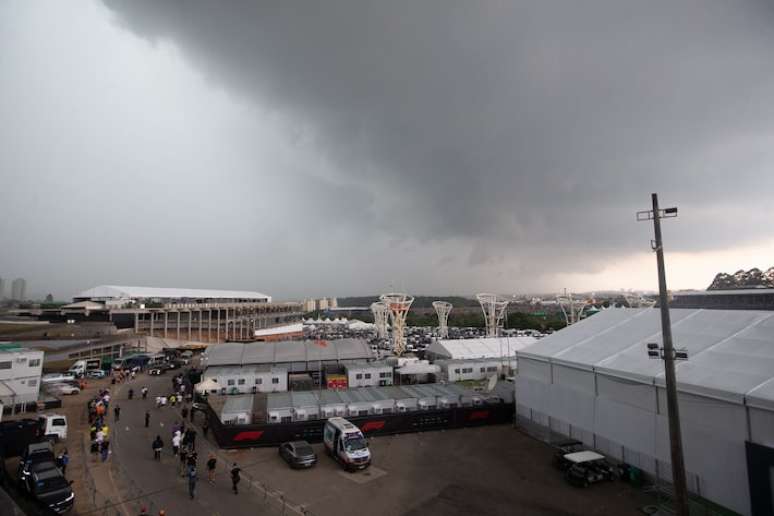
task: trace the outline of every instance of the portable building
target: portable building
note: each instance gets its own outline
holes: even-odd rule
[[[383,362],[370,362],[366,363],[352,363],[346,365],[347,381],[349,387],[384,386],[388,386],[393,384],[393,367]]]

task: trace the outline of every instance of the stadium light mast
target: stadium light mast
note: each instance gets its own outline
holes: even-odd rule
[[[434,301],[432,305],[435,310],[438,317],[439,325],[439,338],[448,338],[448,316],[453,307],[451,303],[443,301]]]
[[[380,339],[386,339],[387,335],[387,327],[390,310],[386,304],[382,302],[375,302],[370,305],[371,311],[372,311],[377,332],[377,337]]]
[[[404,330],[406,317],[413,301],[414,297],[404,293],[389,293],[380,296],[380,300],[388,307],[390,316],[392,321],[392,331],[393,351],[397,356],[401,356],[406,349]]]
[[[672,343],[671,323],[668,303],[660,219],[677,217],[677,207],[659,209],[657,193],[652,193],[652,210],[637,212],[637,221],[646,221],[653,220],[655,240],[651,241],[651,247],[656,253],[657,258],[659,289],[659,298],[663,343],[663,348],[658,348],[657,344],[648,343],[648,355],[652,358],[660,358],[664,361],[669,424],[670,446],[674,489],[675,493],[675,508],[677,516],[689,516],[687,485],[683,452],[676,382],[675,360],[683,360],[688,358],[684,350],[675,350]]]
[[[575,300],[572,293],[567,294],[566,288],[565,290],[565,295],[557,297],[556,301],[559,305],[565,318],[567,327],[577,322],[581,319],[582,314],[588,304],[587,300]]]
[[[476,296],[480,304],[485,317],[486,333],[486,337],[498,337],[508,303],[509,299],[503,297],[496,294],[485,293],[481,293]]]

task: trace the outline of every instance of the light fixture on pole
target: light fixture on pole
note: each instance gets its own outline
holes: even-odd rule
[[[651,247],[656,253],[657,258],[659,289],[659,300],[661,319],[663,348],[654,343],[647,344],[647,353],[650,358],[663,359],[665,367],[665,374],[672,472],[675,497],[674,503],[677,516],[689,516],[687,485],[683,452],[676,381],[675,360],[682,360],[687,359],[687,352],[683,350],[675,350],[672,341],[671,324],[668,301],[660,221],[663,218],[677,217],[678,209],[674,207],[663,209],[659,209],[657,193],[652,193],[652,210],[641,211],[636,214],[637,221],[646,221],[653,220],[655,239],[651,241]]]

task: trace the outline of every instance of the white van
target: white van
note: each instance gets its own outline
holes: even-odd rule
[[[58,441],[65,440],[67,437],[67,432],[68,428],[66,416],[58,414],[44,414],[39,417],[40,426],[43,431],[44,437]]]
[[[371,463],[371,454],[366,440],[359,428],[344,418],[337,417],[327,419],[324,429],[324,443],[326,452],[336,460],[341,463],[344,468],[351,471],[367,468]]]

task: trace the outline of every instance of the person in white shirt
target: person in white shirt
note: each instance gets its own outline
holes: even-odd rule
[[[176,431],[172,439],[172,447],[173,455],[177,455],[178,453],[181,441],[181,435],[179,431]]]

